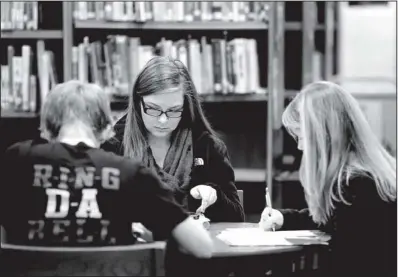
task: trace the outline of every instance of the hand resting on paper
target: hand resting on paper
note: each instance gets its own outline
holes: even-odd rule
[[[276,230],[280,229],[283,226],[284,220],[283,214],[278,210],[266,207],[263,211],[261,215],[261,218],[259,223],[259,227],[265,231],[271,231],[273,226]]]

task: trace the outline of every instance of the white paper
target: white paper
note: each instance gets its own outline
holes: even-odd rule
[[[330,238],[317,231],[308,230],[292,231],[278,231],[274,232],[270,231],[264,231],[259,228],[231,228],[223,231],[216,236],[227,244],[231,246],[279,246],[294,245],[298,244],[288,240],[293,239],[307,240],[307,243],[300,242],[299,244],[323,244]]]

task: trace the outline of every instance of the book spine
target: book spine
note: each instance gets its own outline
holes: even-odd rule
[[[7,100],[6,101],[11,107],[14,103],[14,61],[13,63],[15,51],[13,46],[8,46],[7,51],[8,71],[9,69],[8,77],[9,75],[9,84],[8,95],[6,95]]]
[[[74,80],[78,80],[79,78],[79,47],[77,46],[73,46],[72,49],[72,67],[71,78]]]
[[[36,112],[37,110],[37,85],[36,76],[32,75],[30,75],[30,79],[29,100],[29,111],[32,112]]]
[[[29,92],[30,86],[31,64],[31,60],[32,56],[31,47],[27,45],[23,45],[22,48],[22,62],[21,79],[22,83],[21,96],[21,100],[22,102],[21,107],[22,111],[29,111]]]
[[[23,62],[22,57],[18,56],[14,56],[13,59],[13,86],[14,106],[15,110],[20,111],[22,111],[23,98],[22,94],[23,94],[22,90],[23,78]]]
[[[212,39],[212,44],[213,64],[213,68],[214,92],[217,93],[221,93],[222,91],[222,72],[221,45],[221,40],[219,39]]]
[[[9,88],[9,66],[7,65],[1,65],[1,95],[2,93],[1,102],[1,107],[2,109],[6,109],[10,108],[9,101],[8,102]]]

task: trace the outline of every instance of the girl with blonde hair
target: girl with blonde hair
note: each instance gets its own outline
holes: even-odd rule
[[[283,113],[282,121],[287,130],[298,142],[298,148],[303,151],[300,173],[300,178],[308,208],[300,211],[288,209],[278,210],[264,209],[259,225],[266,230],[275,229],[309,229],[320,228],[331,235],[330,248],[330,264],[329,271],[334,276],[364,276],[385,276],[391,274],[396,275],[396,240],[397,236],[396,189],[396,161],[384,148],[373,132],[354,97],[335,83],[320,81],[308,85],[296,96]]]

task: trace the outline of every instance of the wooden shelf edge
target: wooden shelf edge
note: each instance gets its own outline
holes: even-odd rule
[[[199,95],[201,99],[204,103],[215,103],[220,102],[218,103],[229,102],[256,102],[267,101],[268,99],[268,94],[266,93],[252,93],[240,94],[236,94],[230,93],[232,94],[201,94]],[[286,90],[284,94],[284,98],[289,98],[293,97],[297,95],[298,91],[290,90]]]
[[[234,169],[235,177],[235,181],[238,182],[265,182],[266,180],[266,170],[264,169],[260,169],[242,168],[236,168]]]
[[[354,92],[350,94],[355,97],[357,99],[364,99],[383,100],[397,100],[397,93],[395,92],[380,92],[376,93],[358,92]]]
[[[298,171],[283,171],[276,174],[276,176],[274,178],[275,181],[280,182],[300,182],[299,178],[299,174]]]
[[[238,22],[209,21],[176,22],[158,22],[150,21],[141,23],[137,22],[125,22],[121,21],[117,22],[113,21],[85,20],[74,20],[75,28],[78,29],[143,29],[166,30],[196,30],[194,29],[203,30],[217,30],[221,29],[230,30],[264,30],[268,29],[268,24],[261,22],[254,21]]]
[[[284,29],[290,31],[301,31],[303,26],[301,22],[285,22]],[[315,25],[315,30],[318,31],[325,31],[325,24],[321,24],[319,23]],[[335,28],[336,30],[336,25]]]
[[[268,100],[268,93],[251,93],[239,94],[231,93],[229,94],[199,94],[199,97],[202,103],[213,103],[240,102],[262,102]],[[120,105],[128,105],[128,99],[124,99],[121,97],[111,97],[111,106]],[[299,92],[291,90],[290,92],[289,90],[284,93],[285,98],[290,98],[295,96]]]
[[[62,39],[63,37],[63,32],[60,30],[9,30],[11,31],[6,30],[2,30],[1,33],[1,38],[4,39]]]
[[[1,109],[1,117],[2,119],[11,118],[38,118],[39,116],[39,114],[38,113],[30,112],[21,112],[9,110]]]
[[[268,99],[268,94],[266,93],[261,93],[234,94],[230,93],[232,94],[200,94],[199,96],[202,101],[202,102],[206,103],[225,102],[253,102],[264,101]]]
[[[189,22],[181,21],[183,22],[163,21],[165,22],[157,21],[138,22],[122,21],[110,21],[90,19],[91,20],[75,20],[74,23],[76,29],[142,29],[165,30],[196,30],[217,30],[221,29],[230,30],[268,30],[268,24],[260,21],[245,21],[241,22],[229,21],[195,21]],[[285,22],[285,30],[292,31],[298,31],[302,30],[302,22]],[[317,24],[315,28],[317,30],[325,30],[325,24]]]

